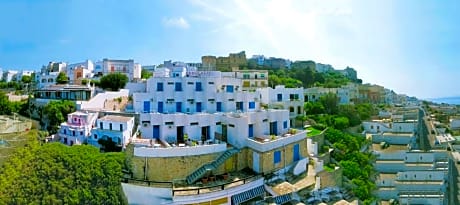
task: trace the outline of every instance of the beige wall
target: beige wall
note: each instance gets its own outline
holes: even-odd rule
[[[318,175],[321,179],[321,183],[320,187],[323,188],[323,187],[338,186],[342,186],[342,168],[338,168],[340,169],[337,169],[333,172],[329,172],[325,170],[322,171],[318,173]]]

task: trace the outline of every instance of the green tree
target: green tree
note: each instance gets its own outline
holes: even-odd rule
[[[332,93],[328,93],[325,95],[320,97],[320,102],[324,107],[327,115],[328,114],[337,114],[338,112],[338,104],[339,100],[336,94]]]
[[[31,83],[32,81],[32,77],[31,76],[23,75],[21,81],[23,83]]]
[[[75,111],[76,110],[75,103],[71,101],[67,101],[65,100],[63,101],[52,101],[47,104],[43,109],[41,121],[42,124],[46,125],[46,129],[51,133],[57,133],[60,123],[61,123],[65,121],[68,114]]]
[[[59,84],[67,84],[69,81],[68,77],[65,72],[60,72],[57,77],[56,79],[56,83]]]
[[[145,69],[142,69],[141,74],[141,78],[143,79],[147,79],[153,76],[153,73],[152,72]]]
[[[0,204],[126,204],[123,198],[121,186],[122,170],[124,166],[124,153],[100,153],[98,149],[94,147],[85,145],[79,146],[68,147],[59,143],[51,143],[41,146],[36,142],[32,142],[27,147],[18,149],[14,155],[5,162],[0,172]]]
[[[322,104],[318,102],[307,102],[305,103],[304,104],[304,110],[307,116],[308,115],[314,115],[321,114],[325,113],[325,108],[324,108],[323,104]]]
[[[335,117],[334,120],[334,126],[336,129],[343,130],[349,127],[349,121],[347,117]]]
[[[122,88],[124,88],[128,81],[128,77],[124,74],[120,73],[116,72],[118,73],[111,73],[104,76],[100,79],[100,87],[107,90],[117,91]]]

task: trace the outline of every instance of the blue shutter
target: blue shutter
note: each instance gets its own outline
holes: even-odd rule
[[[149,113],[150,111],[150,101],[144,101],[143,110],[144,113]]]
[[[255,109],[255,102],[249,102],[249,109]]]
[[[182,112],[182,102],[176,102],[176,112]]]
[[[295,144],[293,148],[293,161],[297,161],[300,160],[300,153],[299,144]]]
[[[158,125],[154,125],[153,128],[153,138],[155,139],[159,139],[160,137],[160,126]]]
[[[274,164],[280,163],[281,161],[281,151],[275,151],[274,154]]]
[[[182,84],[180,82],[176,82],[175,85],[175,91],[182,91]]]
[[[202,83],[200,82],[196,82],[195,86],[196,84],[196,91],[202,91]]]
[[[287,127],[287,121],[284,121],[283,124],[283,128],[286,129]]]
[[[282,94],[277,94],[277,101],[282,101]]]
[[[202,103],[201,102],[197,102],[196,105],[196,112],[202,112]]]
[[[163,102],[158,102],[158,108],[157,109],[159,113],[163,113],[164,112],[163,109],[164,109],[163,106]]]
[[[159,83],[161,82],[157,83],[157,91],[163,91],[163,83]]]
[[[248,130],[249,128],[248,133],[249,131],[248,136],[250,138],[254,137],[254,131],[253,127],[254,129],[253,124],[249,124]]]
[[[231,93],[233,93],[234,88],[233,85],[227,85],[226,88],[226,92]]]

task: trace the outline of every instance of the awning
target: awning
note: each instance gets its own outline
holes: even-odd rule
[[[249,200],[255,198],[259,196],[263,196],[265,194],[265,190],[263,185],[246,191],[235,195],[231,197],[231,201],[232,205],[236,205]]]

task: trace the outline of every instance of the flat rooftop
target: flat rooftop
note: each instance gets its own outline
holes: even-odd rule
[[[114,115],[107,115],[101,118],[100,119],[100,120],[107,121],[122,122],[126,122],[130,121],[133,117],[122,116]]]
[[[414,135],[414,133],[410,132],[385,132],[381,135],[386,136],[403,136],[410,137]]]
[[[376,151],[383,153],[388,153],[402,151],[407,151],[408,149],[407,145],[389,145],[387,148],[383,149],[381,147],[380,143],[374,143],[373,145],[372,143],[372,148],[375,152]]]

